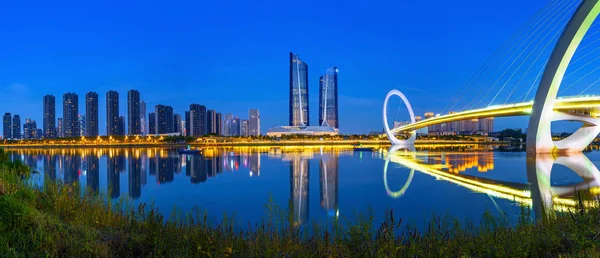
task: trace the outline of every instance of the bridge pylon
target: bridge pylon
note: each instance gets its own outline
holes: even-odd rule
[[[556,112],[554,108],[558,91],[572,58],[584,37],[600,12],[600,0],[583,0],[563,31],[547,63],[535,97],[527,133],[527,155],[533,155],[547,153],[565,153],[580,152],[593,141],[600,131],[599,123],[597,118]],[[567,120],[583,122],[583,126],[570,136],[558,142],[552,141],[551,128],[551,121]]]

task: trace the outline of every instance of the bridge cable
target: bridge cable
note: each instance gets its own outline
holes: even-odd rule
[[[575,85],[588,76],[594,72],[600,69],[600,66],[598,66],[583,76],[579,78],[579,79],[572,83],[568,86],[563,89],[561,89],[557,95],[561,93],[561,92],[563,93],[570,88]],[[599,56],[595,58],[591,61],[586,64],[586,65],[599,59],[600,59],[600,54]],[[581,70],[581,68],[579,69],[577,69],[577,71]],[[566,75],[565,78],[567,77]]]
[[[581,95],[587,90],[598,83],[599,81],[600,83],[600,78],[599,78],[579,93],[578,95]]]
[[[568,10],[567,14],[575,8],[572,7],[570,8],[565,8],[558,16],[554,16],[550,23],[541,30],[539,34],[530,41],[527,45],[511,63],[509,66],[502,74],[494,83],[489,89],[488,91],[480,100],[475,106],[477,106],[483,102],[483,101],[491,91],[502,79],[515,63],[529,48],[538,37],[548,28],[551,23],[555,21]],[[512,78],[512,75],[507,81],[500,89],[496,94],[488,106],[491,104],[502,91],[506,85]],[[515,70],[514,75],[518,70],[523,63],[523,62],[527,61],[532,52],[525,58],[525,59]],[[532,34],[525,40],[529,40],[534,34]],[[540,26],[534,33],[541,28]],[[520,45],[522,45],[526,42],[524,42]]]
[[[536,32],[542,27],[546,27],[549,25],[545,25],[550,18],[556,13],[556,11],[560,10],[563,4],[567,2],[568,1],[562,1],[558,2],[558,1],[554,3],[559,3],[559,4],[551,8],[547,8],[551,10],[545,13],[528,31],[535,30],[530,34],[530,36],[526,39],[522,41],[522,43],[515,49],[520,49],[532,35]],[[464,110],[472,106],[473,102],[474,101],[475,101],[480,97],[483,92],[480,92],[480,93],[469,101],[463,108],[463,110]],[[505,60],[503,64],[498,68],[500,68],[504,67],[511,57],[515,55],[516,51],[514,53],[510,54],[509,58]],[[544,26],[536,26],[541,22]],[[488,91],[488,92],[484,94],[487,95],[492,88],[490,87]],[[487,78],[490,74],[487,74],[486,77]],[[479,104],[480,103],[476,103],[475,106]],[[534,30],[536,27],[537,29]]]
[[[548,4],[545,9],[544,7],[540,12],[544,14],[531,26],[523,33],[517,42],[519,41],[524,42],[523,37],[524,39],[525,35],[530,34],[532,30],[538,26],[538,24],[544,20],[548,20],[549,18],[548,16],[554,12],[564,1],[559,2],[557,1],[550,4]],[[466,109],[476,98],[472,98],[471,101],[464,105],[462,109]],[[502,59],[509,55],[513,57],[514,53],[510,54],[510,52],[503,55],[505,56]],[[484,80],[488,78],[492,73],[488,73],[484,76]],[[500,68],[504,66],[508,61],[510,59],[506,59],[504,63],[500,66]],[[554,6],[552,6],[556,3],[560,3],[558,5]],[[480,92],[480,93],[476,95],[480,95],[484,92]],[[478,85],[482,84],[481,83],[480,81]]]
[[[529,53],[525,58],[517,67],[513,72],[512,74],[504,84],[488,105],[489,106],[490,106],[506,86],[512,79],[520,69],[522,65],[526,63],[529,59],[532,54],[537,50],[543,41],[551,35],[552,34],[548,33],[541,40],[540,39],[536,45]],[[552,41],[549,41],[545,46],[538,56],[538,57],[542,54],[543,54],[546,48]],[[550,30],[550,31],[555,30],[558,25],[559,27],[559,23],[556,23]],[[553,39],[558,35],[561,30],[557,30],[557,31],[552,38]],[[533,66],[538,59],[537,57],[534,62],[532,62],[531,66]],[[523,75],[522,79],[527,73],[527,70]],[[508,99],[512,93],[512,91],[507,98],[508,101]],[[533,40],[537,39],[537,37]],[[516,89],[516,85],[515,88],[513,89]],[[565,26],[560,26],[563,27]]]
[[[518,87],[529,72],[532,71],[532,68],[546,51],[551,44],[551,43],[555,42],[554,40],[559,36],[566,26],[566,22],[560,29],[556,31],[554,35],[543,47],[542,52],[541,50],[535,59],[525,71],[525,73],[521,77],[513,89],[509,94],[503,104],[506,104],[514,92]],[[542,65],[542,69],[541,69],[543,72],[543,65],[548,62],[547,61],[547,60]],[[549,34],[541,40],[545,39],[551,34]],[[539,44],[543,42],[541,41],[538,45],[539,47]],[[552,28],[556,28],[556,26]],[[537,49],[537,47],[533,50]]]
[[[473,98],[473,100],[479,99],[479,102],[475,103],[471,108],[471,109],[479,106],[488,95],[496,86],[498,83],[511,68],[515,63],[531,45],[534,42],[532,41],[527,44],[525,48],[521,50],[517,57],[514,59],[506,69],[494,83],[491,87],[488,87],[488,91],[480,98]],[[546,19],[543,24],[539,27],[521,43],[517,49],[522,49],[520,48],[528,42],[530,38],[541,29],[542,29],[540,33],[546,30],[546,28],[551,25],[547,21],[551,19]],[[559,17],[568,12],[565,11],[574,9],[568,7],[563,9],[558,15],[552,15],[553,17],[552,22],[556,20]],[[511,60],[514,55],[513,53],[504,63],[501,67],[502,67],[510,60]],[[538,37],[536,36],[534,39]]]
[[[511,46],[515,44],[520,39],[536,25],[548,14],[547,9],[554,9],[559,6],[553,6],[561,0],[555,0],[557,1],[552,1],[536,12],[532,18],[531,18],[522,25],[519,28],[516,32],[512,34],[510,38],[503,43],[486,61],[477,71],[464,85],[468,87],[462,87],[462,93],[458,95],[459,97],[453,103],[451,107],[447,109],[450,103],[444,108],[443,113],[446,113],[446,111],[451,111],[459,103],[462,98],[473,86],[478,85],[479,81],[483,78],[487,77],[490,73],[486,73],[488,69],[501,54],[504,56],[508,53],[503,53]]]

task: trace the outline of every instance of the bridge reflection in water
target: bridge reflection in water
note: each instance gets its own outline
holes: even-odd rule
[[[388,195],[393,198],[398,198],[405,194],[409,188],[415,173],[422,173],[433,177],[439,180],[447,181],[475,192],[483,193],[495,198],[505,199],[532,208],[537,218],[553,215],[555,211],[563,212],[582,207],[587,208],[598,205],[597,195],[600,194],[600,171],[584,154],[580,153],[567,156],[537,155],[526,160],[527,183],[503,181],[458,173],[476,167],[479,172],[485,172],[494,167],[493,152],[457,153],[461,158],[454,158],[452,153],[441,153],[419,152],[400,146],[393,146],[384,156],[385,162],[383,174],[384,186]],[[578,183],[562,185],[552,185],[550,180],[553,164],[560,164],[574,171],[583,181]],[[397,164],[410,170],[407,180],[399,190],[390,189],[388,181],[388,170],[390,163]]]

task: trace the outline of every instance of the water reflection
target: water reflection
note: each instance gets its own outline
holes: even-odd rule
[[[582,153],[578,153],[567,156],[538,155],[534,157],[527,157],[527,174],[531,187],[534,210],[537,217],[541,218],[545,216],[554,216],[555,206],[575,206],[579,204],[585,206],[592,205],[593,194],[587,195],[583,195],[578,191],[591,192],[596,188],[600,186],[600,172],[596,166]],[[565,185],[560,185],[552,186],[551,181],[552,168],[555,164],[559,164],[564,166],[575,172],[584,181]],[[572,196],[578,194],[575,198],[562,198]],[[591,196],[592,200],[586,199]]]
[[[485,177],[474,176],[460,173],[467,170],[476,168],[478,172],[486,172],[494,169],[494,152],[472,153],[434,153],[409,151],[396,148],[392,148],[387,154],[383,172],[384,178],[384,186],[388,195],[393,198],[399,198],[404,194],[411,184],[414,170],[432,176],[438,180],[448,181],[473,191],[486,194],[492,197],[514,201],[528,206],[532,206],[537,218],[553,214],[556,211],[564,211],[579,205],[577,193],[585,192],[584,196],[592,197],[581,202],[585,207],[598,203],[593,194],[597,192],[600,185],[600,170],[582,153],[566,156],[539,155],[535,157],[527,158],[526,170],[528,182],[527,184],[516,182],[496,180]],[[389,189],[387,176],[390,161],[403,167],[411,170],[405,185],[397,192]],[[551,184],[550,176],[554,164],[560,164],[575,172],[584,181],[575,183],[556,185]]]
[[[99,193],[100,181],[99,158],[96,156],[90,155],[85,157],[86,163],[86,176],[87,180],[86,184],[88,188],[88,190],[95,194]]]
[[[294,220],[298,225],[308,220],[308,210],[309,178],[309,157],[303,156],[300,154],[293,154],[284,156],[284,160],[290,160],[290,198],[293,205]]]
[[[122,164],[124,157],[118,156],[109,156],[107,159],[107,181],[108,191],[111,198],[118,198],[120,195],[120,173],[122,170],[120,169],[124,167],[124,164]]]
[[[44,155],[44,161],[43,165],[44,173],[47,178],[51,180],[55,180],[56,178],[56,169],[57,161],[56,163],[57,158],[55,155],[51,155],[47,154],[48,155]]]
[[[406,215],[420,218],[424,215],[417,212],[432,207],[443,207],[447,203],[456,204],[469,203],[469,210],[478,207],[483,210],[474,212],[479,216],[492,198],[494,205],[505,210],[520,204],[532,207],[537,217],[576,206],[576,190],[598,192],[600,173],[589,158],[582,154],[568,157],[539,157],[526,161],[524,153],[498,152],[489,146],[452,146],[446,149],[436,146],[429,149],[425,147],[409,148],[404,147],[356,153],[350,149],[322,147],[290,148],[286,147],[206,149],[202,155],[179,155],[174,148],[52,149],[11,150],[11,157],[43,170],[44,178],[62,180],[67,183],[80,182],[89,191],[106,195],[113,199],[123,197],[139,202],[157,202],[167,214],[174,206],[199,206],[208,210],[217,210],[217,217],[221,212],[264,215],[264,205],[272,194],[277,200],[277,204],[284,209],[291,203],[295,225],[301,225],[316,219],[332,220],[340,216],[340,210],[347,211],[349,217],[354,212],[363,212],[370,207],[383,211],[388,208],[402,211]],[[555,163],[569,168],[582,179],[578,181],[568,180],[550,184],[550,173]],[[422,200],[436,190],[440,194],[428,201]],[[448,199],[454,193],[462,193],[461,199]],[[435,213],[447,213],[446,209]]]
[[[336,154],[332,154],[330,155],[324,155],[320,161],[320,195],[321,207],[326,211],[327,215],[331,217],[339,215],[338,204],[338,182],[339,156]]]

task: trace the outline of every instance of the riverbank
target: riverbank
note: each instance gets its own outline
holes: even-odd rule
[[[47,181],[44,189],[38,190],[24,183],[22,179],[27,177],[29,170],[20,163],[11,163],[5,153],[0,150],[0,253],[9,257],[196,257],[388,257],[398,256],[445,257],[470,256],[478,257],[551,256],[568,255],[597,257],[600,253],[600,210],[582,211],[571,214],[565,214],[534,224],[529,222],[527,210],[516,227],[485,214],[481,223],[462,225],[450,218],[435,218],[426,232],[417,232],[390,214],[384,223],[372,227],[368,216],[351,225],[335,225],[329,228],[315,227],[297,228],[287,210],[267,203],[263,224],[241,228],[236,228],[226,222],[219,225],[213,225],[208,222],[212,214],[194,214],[165,222],[157,210],[143,205],[132,210],[123,205],[108,207],[101,197],[79,193],[80,185],[67,186]]]
[[[22,143],[0,144],[2,148],[87,148],[120,148],[143,147],[148,147],[152,148],[159,147],[170,147],[181,148],[189,146],[200,148],[223,147],[240,147],[293,146],[332,146],[347,147],[351,148],[354,144],[358,143],[368,147],[388,147],[392,145],[386,140],[345,140],[331,141],[309,140],[287,140],[285,141],[248,141],[226,142],[202,142],[180,143],[158,142],[97,143],[82,142],[66,143]],[[506,145],[510,142],[488,141],[461,141],[439,140],[417,140],[414,146],[420,146],[443,145],[449,146],[454,145]]]

